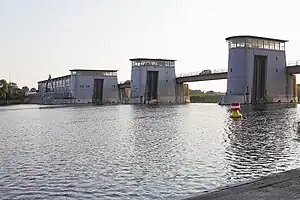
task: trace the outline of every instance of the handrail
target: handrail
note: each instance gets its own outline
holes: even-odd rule
[[[176,77],[185,77],[201,75],[215,74],[227,72],[227,68],[224,68],[220,69],[211,69],[210,72],[212,73],[205,73],[204,70],[200,71],[191,72],[185,73],[177,74]],[[297,60],[293,61],[289,61],[287,64],[287,66],[295,66],[299,65],[300,67],[300,60]],[[127,81],[122,81],[118,84],[126,84],[128,83],[124,83]],[[208,68],[207,70],[209,70]]]
[[[225,68],[221,68],[223,69],[213,69],[209,71],[211,72],[205,72],[204,70],[200,71],[185,73],[177,74],[176,77],[186,77],[193,76],[202,75],[215,74],[227,72],[227,69]]]
[[[287,64],[287,66],[295,66],[300,65],[300,60],[296,60],[294,61],[289,61]]]

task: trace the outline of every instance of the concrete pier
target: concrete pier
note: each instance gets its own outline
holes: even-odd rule
[[[292,170],[281,173],[275,174],[262,178],[252,181],[241,184],[219,188],[214,191],[207,193],[203,193],[197,196],[187,198],[184,200],[247,200],[264,200],[268,199],[273,200],[293,200],[300,199],[300,191],[299,187],[300,183],[300,168]]]

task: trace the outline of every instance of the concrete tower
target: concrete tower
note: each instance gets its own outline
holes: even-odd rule
[[[132,63],[131,84],[130,93],[130,103],[142,103],[146,104],[151,103],[175,103],[176,99],[175,88],[176,84],[175,67],[175,60],[159,59],[139,58],[134,59],[129,59]]]
[[[293,75],[286,75],[286,65],[285,44],[286,40],[268,38],[252,36],[235,36],[226,38],[229,48],[228,72],[227,77],[227,90],[226,95],[221,99],[221,104],[229,104],[233,102],[247,103],[251,104],[260,103],[285,102],[291,102],[294,100],[293,95]]]

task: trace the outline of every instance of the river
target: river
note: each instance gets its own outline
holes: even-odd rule
[[[89,107],[68,107],[62,108],[40,109],[38,105],[25,105],[0,107],[0,199],[125,199],[178,199],[213,189],[217,187],[240,182],[267,175],[292,169],[300,166],[300,147],[295,123],[299,120],[299,108],[293,108],[259,111],[245,111],[246,120],[234,121],[229,118],[230,113],[227,107],[222,107],[215,104],[186,104],[188,105],[152,106],[134,106],[130,105]]]

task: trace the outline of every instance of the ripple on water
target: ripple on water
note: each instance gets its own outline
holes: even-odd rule
[[[211,104],[191,104],[182,106],[114,106],[46,109],[39,109],[31,106],[25,107],[20,106],[1,109],[0,158],[0,187],[1,199],[162,199],[173,199],[187,196],[212,189],[222,185],[239,182],[295,168],[299,164],[300,156],[295,124],[299,112],[297,108],[263,111],[245,112],[247,119],[240,121],[231,121],[227,108]]]

